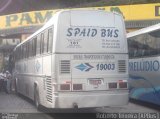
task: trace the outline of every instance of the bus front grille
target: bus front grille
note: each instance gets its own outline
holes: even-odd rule
[[[47,101],[52,103],[52,85],[51,78],[47,78],[46,81],[46,95]]]
[[[70,74],[70,60],[61,60],[60,65],[60,73],[63,74]]]
[[[126,61],[124,60],[118,60],[118,72],[121,73],[125,73],[126,71]]]

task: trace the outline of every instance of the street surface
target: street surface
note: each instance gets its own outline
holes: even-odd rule
[[[18,113],[18,118],[14,118],[17,119],[29,119],[27,118],[33,119],[31,118],[38,119],[51,119],[55,118],[54,115],[55,114],[49,114],[38,111],[37,110],[34,105],[33,101],[30,100],[22,96],[18,96],[14,94],[7,94],[3,92],[0,92],[0,112],[4,114],[13,113]],[[74,111],[76,110],[64,110],[61,112],[60,110],[56,112],[66,113],[72,113],[76,112],[81,113],[156,113],[160,112],[160,111],[140,105],[132,103],[127,104],[129,105],[118,107],[107,107],[92,109],[81,109]],[[55,109],[54,111],[50,110],[47,112],[55,112]],[[5,116],[7,115],[2,115]],[[62,114],[61,116],[63,116]]]
[[[29,100],[22,97],[20,97],[14,94],[7,94],[3,92],[0,92],[0,112],[3,113],[36,113],[38,112],[35,107],[33,103],[34,102],[29,101]]]

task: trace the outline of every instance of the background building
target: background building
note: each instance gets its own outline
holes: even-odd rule
[[[155,24],[160,22],[160,3],[142,4],[129,5],[109,6],[103,6],[97,7],[97,0],[80,0],[79,2],[68,0],[66,2],[62,0],[61,2],[57,0],[46,0],[45,2],[41,0],[37,1],[33,1],[27,0],[25,2],[21,0],[3,0],[1,4],[0,5],[0,55],[0,64],[7,64],[8,58],[9,60],[9,55],[15,46],[30,35],[40,28],[46,22],[51,18],[56,11],[61,9],[55,9],[58,8],[63,8],[68,9],[70,8],[65,8],[69,6],[81,7],[82,10],[83,9],[97,9],[115,12],[122,14],[125,20],[126,28],[128,33],[129,32],[135,30]],[[0,69],[7,66],[5,65],[0,65]],[[93,6],[94,3],[96,7],[90,7],[88,6]],[[99,0],[102,2],[105,0]],[[84,8],[82,8],[83,5]]]

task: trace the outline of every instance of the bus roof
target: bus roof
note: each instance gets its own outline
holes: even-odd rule
[[[138,35],[151,32],[155,31],[160,29],[160,23],[159,23],[155,25],[154,25],[144,28],[143,28],[139,30],[134,31],[127,34],[127,38],[128,38]]]
[[[32,34],[23,41],[16,46],[15,49],[19,46],[28,41],[30,39],[35,37],[33,36],[35,36],[48,27],[54,24],[54,21],[55,23],[58,18],[58,15],[63,11],[58,11],[50,20],[39,29],[34,33]],[[52,20],[53,19],[55,20]]]
[[[104,28],[108,27],[109,28],[117,27],[118,28],[120,33],[120,37],[117,38],[123,37],[125,28],[124,27],[124,23],[122,15],[115,12],[112,12],[112,13],[108,11],[98,10],[83,9],[77,10],[71,9],[73,10],[61,10],[57,12],[53,16],[44,26],[30,36],[25,40],[21,42],[21,43],[16,46],[14,50],[16,50],[16,48],[22,45],[26,42],[33,38],[47,28],[48,28],[54,25],[54,31],[58,32],[57,31],[57,27],[59,29],[64,29],[64,26],[62,25],[66,25],[67,22],[68,24],[68,25],[76,27],[75,26],[87,27],[91,26],[92,28],[95,27],[100,28],[100,27]],[[83,21],[87,21],[86,22],[82,22],[80,19],[81,19],[84,18]],[[87,14],[93,12],[95,14]],[[58,33],[63,33],[64,36],[64,32],[60,32]],[[84,12],[86,12],[85,13],[84,17],[83,16]],[[92,22],[91,18],[96,20],[93,20]],[[110,16],[107,18],[108,14]],[[101,22],[97,21],[100,20],[101,20]],[[68,17],[65,15],[69,15]],[[123,30],[119,30],[122,28]],[[58,34],[58,36],[62,36],[60,35]],[[62,43],[58,43],[62,45]],[[64,19],[65,19],[67,20],[64,21]],[[95,16],[96,14],[97,16],[97,17]],[[87,20],[84,20],[85,18]],[[63,43],[64,46],[64,41]],[[95,19],[96,17],[97,19]],[[89,21],[90,19],[91,21]],[[121,38],[123,39],[125,38]],[[63,18],[63,21],[62,19]]]
[[[52,18],[47,22],[46,21],[46,25],[45,23],[41,28],[31,35],[26,39],[20,43],[15,47],[15,49],[19,46],[26,42],[30,39],[32,38],[37,34],[38,34],[46,28],[53,25],[56,21],[57,22],[59,15],[64,12],[77,11],[92,11],[103,12],[107,12],[102,10],[98,10],[84,9],[77,10],[71,9],[73,10],[61,10],[56,12],[56,14],[54,14]],[[116,12],[111,12],[114,14],[122,17],[122,15]]]

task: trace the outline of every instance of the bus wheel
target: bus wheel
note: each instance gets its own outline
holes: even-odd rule
[[[34,94],[34,101],[36,106],[39,111],[40,109],[40,105],[39,96],[39,92],[37,88],[38,87],[35,87]]]

